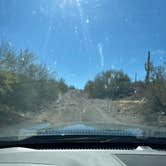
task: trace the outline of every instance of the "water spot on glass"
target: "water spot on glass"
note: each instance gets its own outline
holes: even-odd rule
[[[113,65],[111,65],[111,69],[115,69],[115,66]]]
[[[123,20],[124,23],[128,23],[129,21],[130,20],[126,17],[124,17]]]
[[[94,41],[90,39],[89,41],[92,45],[93,42]]]
[[[105,37],[105,41],[109,41],[111,39],[108,37],[109,36]]]
[[[44,13],[45,11],[46,10],[42,7],[39,8],[41,9],[39,9],[41,13]]]
[[[76,0],[77,6],[81,6],[80,1],[81,0]]]
[[[50,32],[52,30],[52,26],[50,25],[48,29]]]
[[[104,65],[104,61],[103,48],[103,44],[102,43],[98,43],[97,45],[100,58],[100,66],[103,67]]]
[[[36,9],[35,11],[34,9],[32,12],[33,15],[36,15],[37,13]]]
[[[87,17],[86,22],[88,25],[90,22],[90,21]]]
[[[84,40],[85,41],[89,40],[88,39],[85,35]]]
[[[56,30],[55,26],[52,26],[52,31],[55,31]]]
[[[78,27],[76,25],[74,28],[74,32],[77,33],[78,33]]]
[[[12,46],[12,42],[10,40],[8,43],[11,48]]]

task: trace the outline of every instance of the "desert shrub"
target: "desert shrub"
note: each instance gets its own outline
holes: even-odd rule
[[[145,96],[147,97],[148,101],[150,104],[152,109],[157,111],[164,112],[166,113],[166,70],[165,65],[161,66],[158,66],[154,68],[153,73],[152,82],[146,85]]]
[[[85,86],[84,90],[89,94],[89,97],[96,98],[115,98],[113,99],[124,97],[129,95],[130,93],[130,83],[131,85],[130,79],[127,74],[123,73],[123,71],[113,70],[108,70],[110,71],[103,72],[99,74],[95,77],[94,81],[88,81]]]
[[[1,43],[0,48],[0,107],[4,108],[5,111],[7,107],[11,108],[15,108],[15,110],[19,110],[23,111],[30,110],[38,110],[39,106],[43,104],[57,99],[59,93],[65,93],[68,89],[68,87],[63,79],[58,80],[51,75],[48,70],[46,66],[39,64],[35,63],[36,58],[34,54],[28,50],[22,50],[19,52],[14,50],[9,44]]]

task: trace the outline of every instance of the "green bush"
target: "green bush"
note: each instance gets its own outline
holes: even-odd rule
[[[88,81],[85,86],[84,90],[89,94],[89,97],[96,98],[112,98],[114,99],[122,97],[128,96],[130,91],[130,83],[131,85],[130,79],[127,74],[123,73],[123,71],[113,70],[108,70],[110,71],[103,72],[95,77],[94,81]]]
[[[150,105],[151,105],[152,109],[161,112],[165,112],[166,114],[166,69],[164,65],[162,66],[158,66],[154,68],[153,73],[152,82],[146,86],[145,95],[146,96],[148,100]]]
[[[25,111],[27,110],[31,111],[32,110],[36,110],[42,105],[49,102],[57,99],[59,93],[65,93],[68,89],[68,87],[63,79],[57,80],[51,77],[51,75],[45,66],[35,63],[35,59],[36,59],[34,54],[28,50],[22,50],[18,53],[12,48],[8,44],[2,43],[0,46],[0,106],[4,106],[1,108],[15,108],[15,110]]]

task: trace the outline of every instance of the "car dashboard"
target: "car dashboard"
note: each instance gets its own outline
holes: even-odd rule
[[[155,165],[161,166],[165,166],[166,164],[166,152],[163,150],[155,150],[149,147],[142,147],[140,146],[135,149],[130,150],[112,149],[34,149],[18,147],[12,148],[5,148],[0,150],[0,166],[17,166],[15,165],[24,166],[30,165],[33,166],[41,166],[45,165],[51,166],[49,165],[56,166],[111,166],[157,166]]]

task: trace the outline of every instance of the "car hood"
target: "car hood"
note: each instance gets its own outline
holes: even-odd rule
[[[153,136],[159,136],[166,137],[166,133],[161,131],[161,127],[160,130],[156,128],[156,129],[148,127],[132,125],[119,124],[103,123],[83,123],[77,122],[75,123],[66,123],[54,125],[52,125],[49,123],[31,123],[13,126],[11,127],[0,129],[1,133],[1,135],[0,139],[8,138],[11,139],[22,139],[33,136],[40,135],[38,136],[45,135],[107,135],[126,136],[131,136],[142,137],[142,136],[146,137]]]

